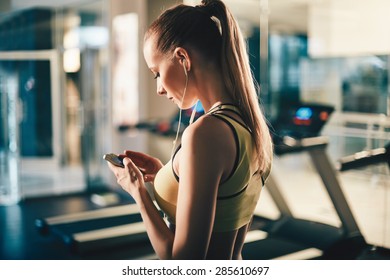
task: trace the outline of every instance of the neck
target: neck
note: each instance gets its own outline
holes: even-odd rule
[[[201,102],[203,107],[206,112],[215,107],[221,104],[231,103],[235,103],[231,97],[223,82],[222,76],[220,75],[218,71],[203,71],[198,77],[197,90],[199,93],[198,97]]]

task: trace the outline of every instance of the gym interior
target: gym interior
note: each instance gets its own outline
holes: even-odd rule
[[[118,187],[102,156],[107,153],[120,153],[126,149],[144,152],[168,161],[178,121],[178,108],[169,101],[156,96],[156,84],[145,63],[142,51],[144,30],[164,9],[179,2],[194,5],[199,1],[115,0],[75,0],[63,1],[35,0],[2,0],[0,4],[0,202],[0,260],[156,259],[133,200]],[[247,41],[253,75],[260,86],[259,101],[271,125],[275,144],[275,157],[272,172],[262,193],[243,251],[243,258],[254,260],[356,260],[390,260],[390,32],[389,1],[385,0],[298,0],[225,0],[227,5],[236,17]],[[183,127],[188,124],[190,111],[183,114]],[[195,109],[198,117],[203,114],[200,106]]]

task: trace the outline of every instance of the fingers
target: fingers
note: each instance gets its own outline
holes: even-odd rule
[[[134,158],[140,160],[144,160],[146,157],[146,155],[142,153],[129,150],[125,150],[124,153],[124,154],[133,159]]]
[[[144,174],[152,173],[156,173],[159,169],[159,162],[156,162],[157,159],[142,153],[126,150],[123,152],[127,155],[126,156],[130,158],[141,171]]]
[[[120,186],[123,179],[124,181],[126,177],[124,173],[124,168],[120,167],[118,167],[114,165],[109,162],[107,162],[108,165],[110,169],[113,173],[117,179],[117,182]]]
[[[138,166],[145,166],[146,164],[147,159],[144,154],[132,151],[126,150],[125,149],[124,154],[128,157]]]
[[[132,178],[139,178],[143,177],[144,182],[153,182],[156,174],[163,165],[158,159],[151,157],[146,154],[129,150],[124,150],[124,153],[118,156],[123,159],[127,158],[131,161],[131,165],[127,164],[130,168],[127,169],[133,169],[138,171],[133,174],[129,173]],[[110,166],[111,170],[115,173],[113,168],[116,167]],[[127,161],[123,160],[126,167]]]
[[[124,158],[123,162],[126,168],[127,168],[130,175],[131,181],[133,182],[142,178],[143,178],[143,174],[142,173],[134,163],[132,160],[127,157],[125,158]]]
[[[144,177],[143,176],[145,182],[153,182],[155,177],[155,174],[145,174]]]
[[[138,178],[137,179],[137,175],[134,171],[130,171],[130,177],[132,182],[136,181]]]
[[[138,175],[136,171],[134,170],[138,170],[134,163],[132,163],[126,156],[123,161],[125,168],[120,167],[116,166],[109,162],[107,162],[108,165],[110,169],[114,174],[117,178],[121,178],[125,177],[122,175],[125,173],[129,173],[132,178],[134,180],[138,178]],[[132,164],[132,165],[128,163],[129,160]],[[125,161],[125,159],[126,159],[128,160]]]
[[[117,167],[111,163],[109,162],[107,162],[108,165],[111,171],[116,175],[117,171],[117,168],[119,167]]]

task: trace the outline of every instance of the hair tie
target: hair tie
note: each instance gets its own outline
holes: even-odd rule
[[[222,28],[220,20],[215,16],[211,16],[210,19],[213,20],[217,27],[219,31],[220,35],[222,35]]]
[[[196,5],[195,7],[197,10],[198,11],[202,13],[208,17],[215,23],[217,28],[219,31],[220,35],[222,35],[222,28],[220,20],[214,15],[213,14],[211,6],[209,4],[213,1],[207,1],[203,0],[200,5]]]

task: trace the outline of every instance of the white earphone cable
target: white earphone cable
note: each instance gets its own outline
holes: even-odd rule
[[[173,154],[175,149],[177,140],[180,132],[180,128],[182,119],[182,108],[180,108],[179,115],[178,125],[176,133],[176,136],[173,142],[173,144],[171,152],[171,159],[173,158]],[[188,75],[186,69],[185,70],[185,77],[186,77],[185,81],[185,85],[183,93],[183,96],[181,102],[181,107],[183,104],[184,100],[187,89],[188,81]]]

